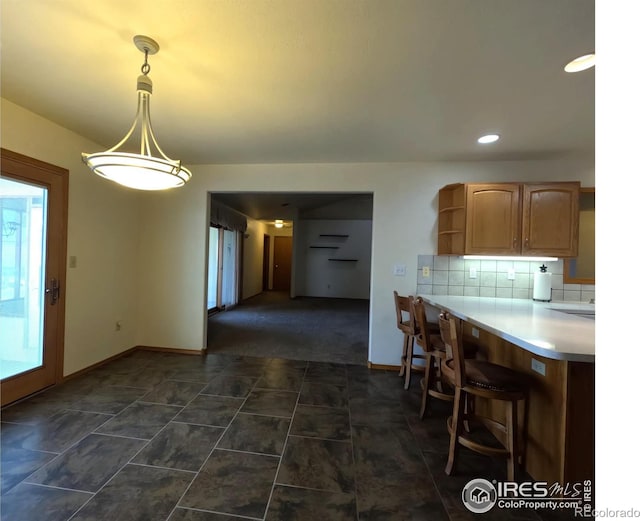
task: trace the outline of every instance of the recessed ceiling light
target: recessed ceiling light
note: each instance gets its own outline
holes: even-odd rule
[[[487,134],[477,139],[478,143],[485,144],[492,143],[500,139],[500,136],[497,134]]]
[[[582,71],[594,66],[595,64],[595,54],[589,54],[578,57],[567,64],[564,68],[565,71],[570,73]]]

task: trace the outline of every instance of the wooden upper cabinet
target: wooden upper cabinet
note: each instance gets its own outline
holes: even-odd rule
[[[499,183],[495,184],[468,184],[466,190],[466,224],[465,253],[472,254],[516,255],[520,253],[520,186],[512,183]]]
[[[566,182],[568,183],[523,184],[522,253],[526,255],[548,255],[562,257],[575,257],[578,253],[579,206],[580,190],[580,183]]]
[[[577,255],[580,183],[576,182],[548,183],[509,183],[455,184],[444,187],[439,194],[438,243],[438,254],[445,255],[475,254],[480,255],[518,255],[570,257]]]

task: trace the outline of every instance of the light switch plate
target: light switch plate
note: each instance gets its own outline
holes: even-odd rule
[[[422,269],[422,276],[423,278],[427,278],[430,277],[430,267],[426,266],[425,265]]]
[[[400,264],[395,264],[393,270],[393,274],[396,276],[405,276],[406,274],[406,265]]]
[[[511,268],[512,269],[508,269],[507,275],[507,279],[510,280],[515,280],[515,269]]]
[[[531,366],[532,370],[539,374],[543,376],[546,376],[546,365],[542,362],[534,358],[532,358],[531,362]]]
[[[471,279],[476,279],[477,277],[477,269],[473,267],[470,268],[469,277]]]

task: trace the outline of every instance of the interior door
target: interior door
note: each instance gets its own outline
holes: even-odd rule
[[[0,239],[0,402],[5,405],[54,384],[62,379],[65,269],[67,225],[68,171],[64,169],[2,149],[1,153],[0,204],[0,217],[2,232]]]
[[[289,291],[291,282],[291,267],[292,245],[292,237],[281,236],[283,237],[276,236],[274,239],[274,258],[273,281],[273,289],[280,291]]]
[[[263,240],[263,268],[262,287],[262,291],[267,291],[269,287],[269,270],[270,248],[270,236],[265,234]]]

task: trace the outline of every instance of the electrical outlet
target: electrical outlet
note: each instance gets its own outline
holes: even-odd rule
[[[479,338],[479,330],[477,328],[473,327],[472,328],[472,336],[475,338]]]
[[[473,267],[471,267],[469,273],[469,278],[472,279],[476,279],[477,277],[477,269]]]
[[[425,265],[422,269],[422,276],[423,278],[427,278],[430,277],[430,267],[426,266]]]
[[[531,361],[531,366],[532,370],[541,375],[544,376],[546,375],[546,364],[534,358],[532,358]]]
[[[512,269],[508,269],[507,275],[507,279],[510,280],[515,280],[515,269],[511,268]]]

